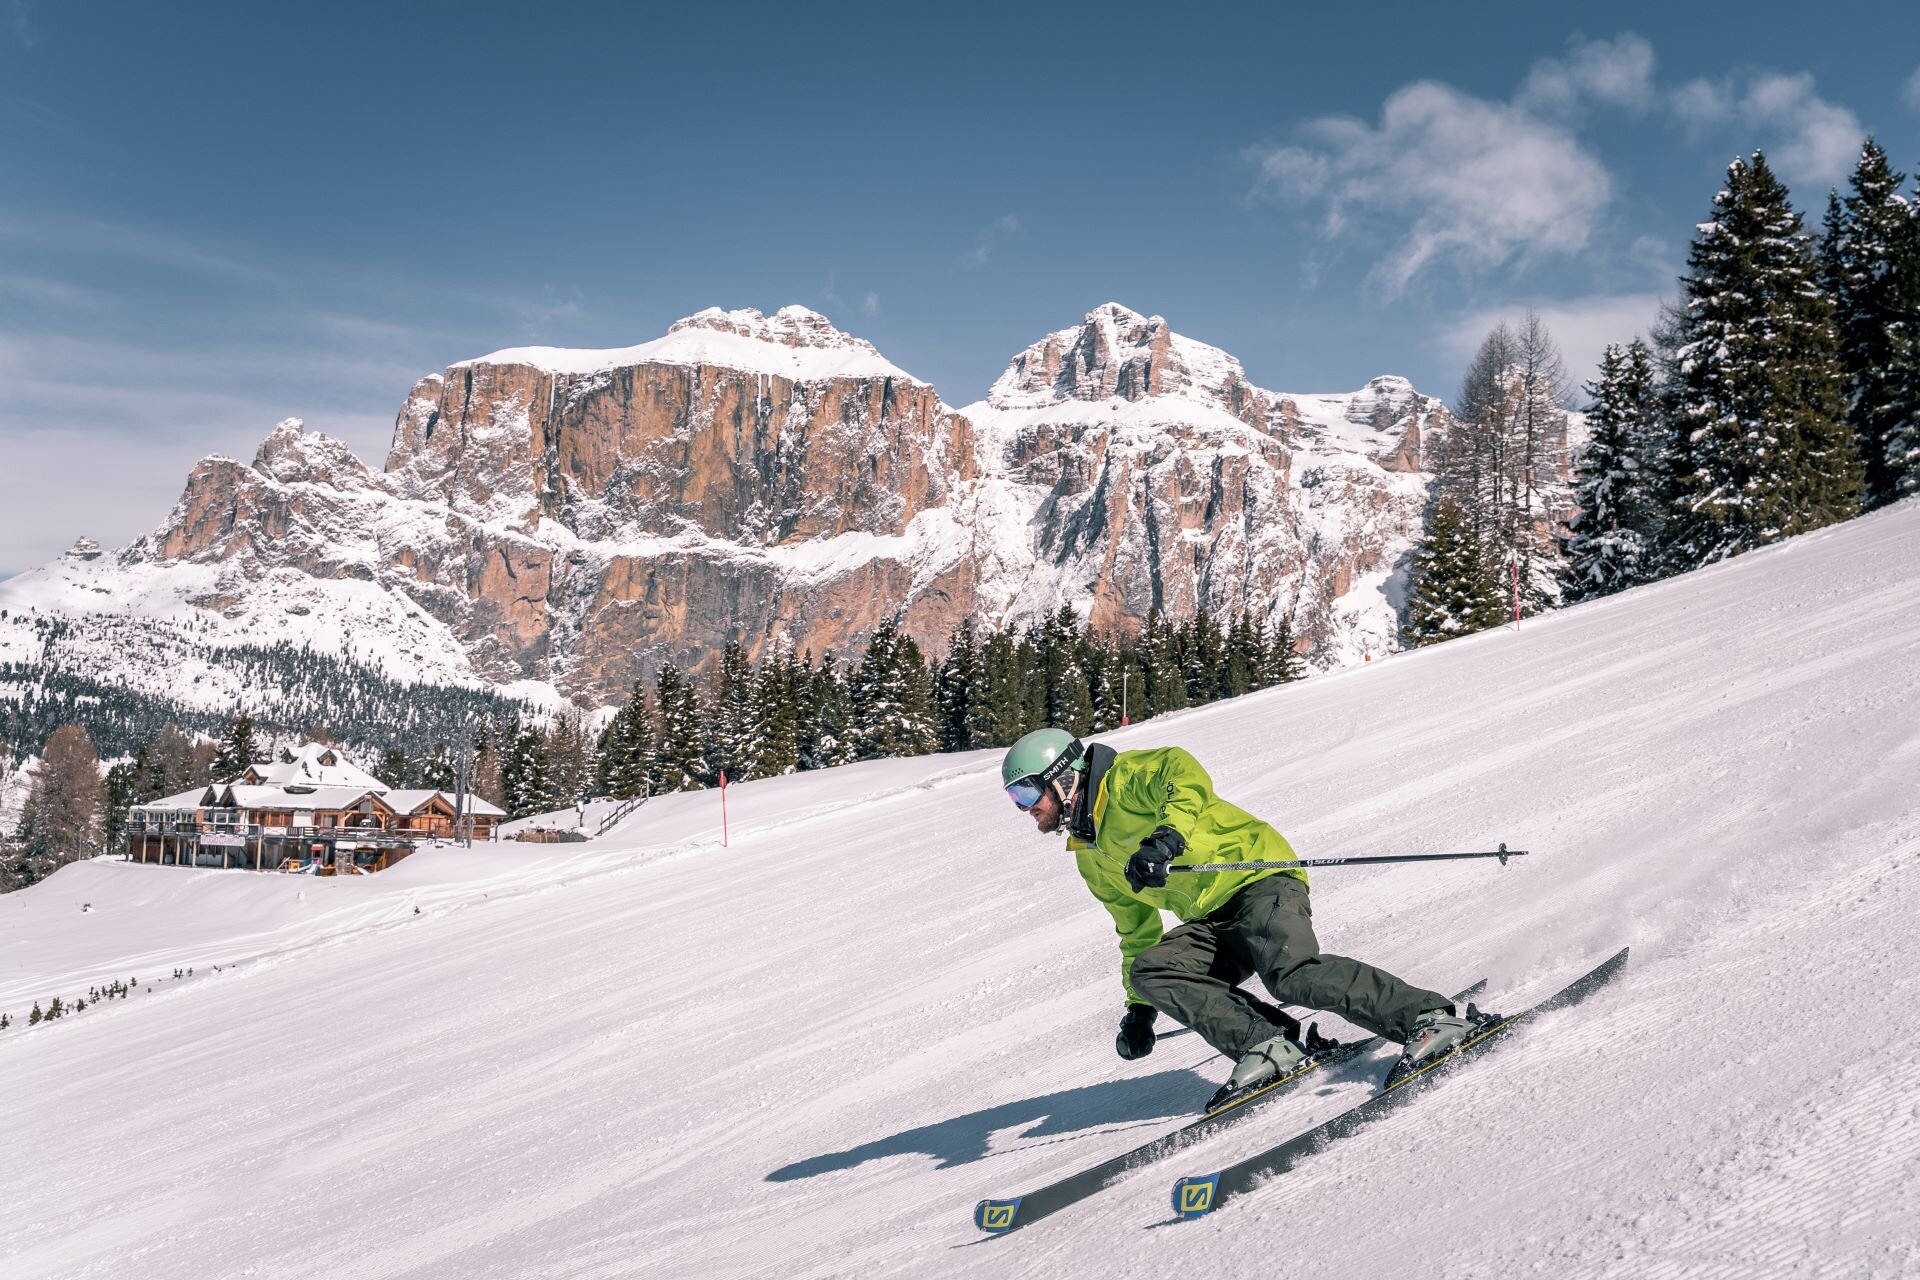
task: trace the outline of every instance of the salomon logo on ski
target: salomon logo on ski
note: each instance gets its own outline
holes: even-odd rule
[[[1021,1200],[1016,1198],[1009,1200],[981,1200],[977,1206],[975,1213],[975,1224],[982,1230],[995,1233],[999,1233],[1011,1230],[1015,1224],[1016,1216]]]

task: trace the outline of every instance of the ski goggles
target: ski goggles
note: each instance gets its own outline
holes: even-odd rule
[[[1037,804],[1045,793],[1046,787],[1038,775],[1028,775],[1007,785],[1005,789],[1008,795],[1019,810],[1028,811]]]

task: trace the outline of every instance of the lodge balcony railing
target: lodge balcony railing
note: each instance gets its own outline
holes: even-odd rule
[[[278,825],[173,820],[145,821],[135,820],[128,828],[130,834],[159,836],[172,835],[214,835],[302,840],[328,839],[372,843],[409,844],[436,837],[452,839],[454,834],[451,823],[445,829],[413,827]]]

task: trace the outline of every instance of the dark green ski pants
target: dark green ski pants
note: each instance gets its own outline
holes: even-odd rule
[[[1451,1006],[1446,996],[1412,986],[1381,969],[1344,957],[1322,953],[1313,930],[1307,885],[1291,875],[1273,875],[1253,882],[1208,917],[1177,926],[1136,958],[1130,975],[1134,989],[1156,1008],[1190,1027],[1226,1056],[1236,1059],[1277,1031],[1236,986],[1255,973],[1276,1000],[1334,1013],[1389,1040],[1404,1042],[1420,1012]]]

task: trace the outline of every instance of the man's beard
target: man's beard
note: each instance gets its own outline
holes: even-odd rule
[[[1056,807],[1050,816],[1043,815],[1042,820],[1035,825],[1042,834],[1051,834],[1056,832],[1061,828],[1064,818],[1064,809]]]

